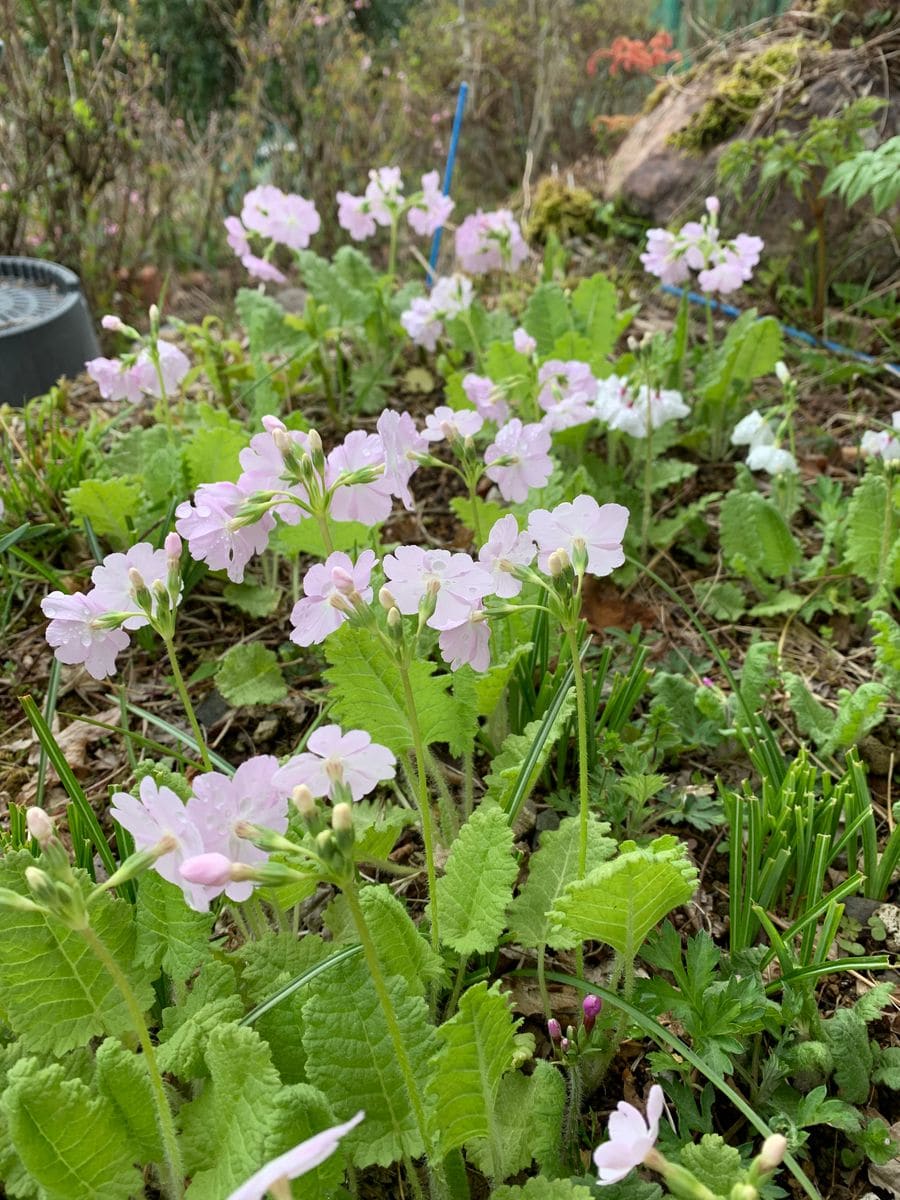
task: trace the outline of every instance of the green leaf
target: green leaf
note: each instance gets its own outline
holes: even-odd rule
[[[497,707],[519,662],[532,651],[532,642],[519,642],[508,652],[493,662],[487,672],[475,677],[474,684],[478,716],[490,717]],[[460,669],[470,671],[472,668],[465,667]]]
[[[900,626],[886,611],[874,611],[870,617],[870,625],[876,631],[872,638],[876,657],[876,669],[895,692],[900,691]]]
[[[192,488],[197,488],[200,484],[222,481],[235,482],[242,471],[237,457],[248,444],[247,433],[241,428],[227,427],[221,428],[199,428],[184,445],[184,456]]]
[[[739,1151],[726,1143],[722,1137],[716,1134],[704,1134],[699,1143],[685,1145],[680,1154],[681,1164],[693,1173],[700,1182],[716,1195],[728,1196],[735,1184],[743,1182],[745,1174]]]
[[[240,990],[248,1009],[267,1000],[287,984],[327,957],[330,948],[319,936],[308,934],[299,939],[290,933],[268,934],[260,939],[246,943],[236,955],[242,964]],[[309,998],[308,988],[300,988],[255,1020],[254,1026],[271,1047],[273,1063],[285,1083],[302,1082],[305,1077],[306,1055],[300,1035],[303,1006]]]
[[[270,545],[288,557],[304,554],[323,559],[333,550],[355,554],[360,548],[369,546],[372,539],[372,530],[358,522],[339,522],[327,519],[332,546],[327,548],[317,521],[305,517],[295,526],[279,523],[273,534]]]
[[[97,536],[107,538],[116,546],[130,545],[135,539],[132,530],[132,523],[141,506],[141,490],[138,484],[126,478],[88,480],[65,493],[65,503],[71,514],[82,523],[87,518]]]
[[[878,1050],[876,1064],[871,1074],[872,1082],[886,1086],[896,1091],[900,1089],[900,1046],[891,1046]]]
[[[384,884],[366,887],[360,891],[360,901],[384,974],[403,977],[412,996],[425,996],[429,984],[440,982],[444,976],[443,962],[414,925],[405,907]]]
[[[161,967],[177,984],[187,980],[199,966],[209,958],[212,952],[209,940],[214,920],[213,913],[200,913],[189,907],[180,888],[162,878],[156,871],[148,870],[139,878],[135,910],[136,937],[135,962],[155,972]]]
[[[237,643],[229,648],[223,656],[216,675],[216,687],[228,703],[236,707],[247,705],[272,704],[284,699],[288,691],[276,653],[258,642]]]
[[[838,1087],[840,1099],[850,1104],[863,1104],[870,1091],[870,1078],[874,1061],[866,1024],[854,1008],[843,1008],[837,1010],[832,1018],[822,1023],[822,1035],[832,1053],[834,1064],[834,1079]]]
[[[622,843],[620,856],[595,868],[584,880],[570,883],[553,912],[553,919],[571,931],[581,940],[595,940],[610,945],[627,961],[632,961],[652,928],[672,910],[689,902],[697,887],[697,870],[688,859],[685,846],[672,835],[654,839],[649,846],[638,849],[631,843]]]
[[[333,1106],[338,1120],[346,1120],[361,1108],[367,1113],[365,1124],[342,1143],[352,1154],[355,1165],[361,1168],[375,1163],[386,1167],[406,1154],[417,1159],[424,1150],[404,1075],[397,1060],[387,1023],[364,961],[356,957],[333,968],[315,981],[303,1010],[302,1037],[307,1056],[308,1081],[321,1089]],[[425,1096],[432,1073],[430,1063],[437,1048],[435,1032],[428,1019],[427,1005],[421,997],[411,995],[402,979],[394,977],[386,981],[401,1037],[421,1096]]]
[[[532,293],[522,319],[523,328],[537,340],[537,353],[542,356],[548,355],[558,338],[572,327],[572,320],[564,293],[555,283],[541,283]]]
[[[834,714],[819,702],[808,689],[803,678],[792,672],[783,672],[783,681],[799,731],[806,736],[811,738],[819,745],[825,743],[831,735],[835,721]]]
[[[310,250],[300,251],[297,255],[298,264],[305,285],[317,303],[327,305],[335,325],[362,324],[374,310],[377,302],[374,290],[374,277],[361,266],[366,260],[352,247],[346,246],[336,255],[333,265]]]
[[[252,1027],[235,1025],[223,1025],[211,1031],[205,1053],[209,1077],[199,1095],[184,1106],[179,1112],[186,1171],[192,1179],[185,1196],[190,1200],[221,1200],[254,1173],[264,1161],[266,1138],[276,1121],[280,1080],[271,1062],[269,1048]]]
[[[589,1188],[578,1185],[569,1180],[563,1179],[551,1180],[540,1176],[529,1180],[523,1185],[502,1186],[492,1192],[492,1200],[545,1200],[591,1200],[594,1194]]]
[[[108,1038],[98,1046],[95,1059],[97,1090],[116,1114],[117,1125],[127,1133],[129,1141],[137,1150],[137,1160],[143,1163],[160,1163],[164,1161],[164,1152],[157,1123],[154,1095],[145,1057],[128,1050],[118,1039]]]
[[[870,471],[853,492],[847,509],[845,559],[849,566],[873,588],[873,601],[878,602],[885,594],[885,588],[896,587],[900,580],[892,556],[896,543],[896,527],[891,490],[886,479]]]
[[[333,1126],[336,1122],[331,1106],[322,1092],[306,1084],[298,1083],[281,1089],[276,1098],[276,1111],[265,1141],[264,1152],[260,1166],[286,1152],[303,1141]],[[302,1183],[297,1185],[303,1200],[331,1200],[344,1177],[346,1156],[340,1148],[317,1167],[303,1174]]]
[[[499,752],[492,761],[491,769],[485,779],[486,789],[484,801],[497,803],[506,810],[516,788],[520,773],[528,760],[543,721],[539,719],[528,723],[521,734],[511,734],[506,737]],[[566,697],[530,770],[524,791],[523,801],[530,794],[543,772],[552,751],[566,729],[575,705],[574,692],[570,692]]]
[[[128,1200],[142,1191],[142,1181],[133,1164],[137,1156],[110,1102],[93,1094],[80,1079],[68,1079],[63,1065],[55,1063],[42,1067],[36,1058],[21,1060],[11,1068],[1,1101],[15,1149],[28,1175],[39,1185],[46,1200],[72,1200],[76,1197],[89,1197],[93,1200]]]
[[[467,1155],[485,1175],[495,1171],[497,1183],[529,1167],[533,1159],[548,1174],[561,1174],[564,1168],[560,1160],[560,1134],[565,1104],[565,1087],[561,1074],[550,1062],[538,1060],[530,1077],[518,1072],[507,1073],[501,1081],[494,1120],[496,1137],[493,1144],[486,1139],[476,1139],[467,1148]]]
[[[435,1124],[433,1132],[444,1155],[475,1138],[485,1138],[489,1142],[492,1165],[488,1175],[497,1180],[502,1159],[497,1122],[497,1100],[502,1077],[512,1067],[517,1023],[513,1021],[508,998],[496,982],[489,990],[486,981],[468,989],[460,998],[458,1010],[452,1019],[438,1028],[437,1035],[441,1047],[434,1060],[433,1089]]]
[[[473,503],[479,519],[478,525],[485,537],[496,521],[504,516],[506,511],[503,506],[493,501],[486,501],[477,496],[473,500],[466,496],[458,496],[450,499],[450,508],[459,521],[474,534],[476,529],[476,522],[473,513]]]
[[[505,927],[505,913],[512,899],[512,890],[518,871],[513,852],[513,833],[505,815],[499,807],[482,802],[460,831],[452,846],[444,874],[437,882],[440,940],[461,954],[486,953],[494,948]]]
[[[133,1029],[133,1020],[113,980],[80,934],[63,926],[56,918],[39,913],[0,908],[0,1011],[28,1050],[60,1055],[103,1034],[117,1035]],[[105,893],[91,905],[91,927],[130,982],[142,1007],[150,1008],[153,994],[147,972],[134,966],[134,934],[132,906]],[[0,886],[28,896],[23,872],[36,861],[26,849],[0,858]],[[75,871],[80,887],[88,886],[84,871]]]
[[[884,720],[891,692],[884,684],[869,681],[862,684],[852,692],[841,688],[838,693],[839,707],[831,732],[821,749],[824,754],[834,754],[855,745]]]
[[[568,884],[577,878],[580,820],[574,816],[562,819],[558,829],[546,831],[541,835],[539,849],[530,857],[528,878],[513,902],[509,915],[509,927],[513,939],[526,947],[535,948],[545,944],[556,950],[571,949],[577,944],[574,936],[562,929],[552,927],[549,915]],[[610,826],[591,817],[588,827],[587,872],[599,865],[615,853],[616,843],[606,836]]]
[[[602,274],[597,274],[581,280],[572,295],[572,307],[591,344],[591,359],[603,359],[612,351],[618,336],[617,303],[617,290],[611,280]]]
[[[782,578],[802,559],[800,548],[781,514],[773,504],[758,493],[741,493],[733,490],[723,501],[720,512],[720,538],[723,554],[735,569],[758,573],[770,579]]]
[[[323,675],[333,688],[335,716],[345,727],[365,729],[378,742],[399,753],[412,748],[413,742],[402,679],[397,665],[375,633],[345,623],[325,642],[325,652],[331,666]],[[451,680],[449,675],[434,677],[435,663],[419,658],[412,662],[409,672],[420,728],[426,744],[451,741],[460,733],[457,705],[447,690]]]
[[[202,969],[186,998],[176,1005],[162,1011],[162,1027],[159,1034],[158,1060],[162,1071],[173,1074],[186,1081],[203,1077],[207,1072],[205,1056],[208,1040],[215,1030],[240,1019],[243,1014],[243,1006],[236,990],[234,972],[229,964],[211,960]]]
[[[256,618],[271,616],[277,609],[282,593],[280,588],[248,583],[228,583],[223,590],[223,598],[226,602]]]
[[[290,353],[296,347],[299,340],[297,332],[285,325],[285,312],[281,305],[271,297],[254,289],[240,288],[235,299],[235,308],[240,322],[247,331],[253,356]]]
[[[706,614],[717,620],[734,622],[745,612],[746,602],[743,591],[736,585],[727,581],[709,584],[707,580],[694,585],[694,593],[701,615]]]
[[[653,465],[652,482],[652,490],[656,491],[668,488],[689,478],[696,474],[698,468],[696,464],[673,458],[658,459]]]
[[[753,380],[770,373],[783,354],[782,334],[778,322],[772,317],[757,318],[756,309],[748,310],[731,324],[725,338],[710,360],[701,384],[701,393],[705,401],[722,403],[732,396],[743,394]]]

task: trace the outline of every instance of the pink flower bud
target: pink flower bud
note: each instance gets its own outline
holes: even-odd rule
[[[356,589],[353,577],[344,569],[339,566],[332,567],[331,576],[333,585],[344,595],[350,596]]]
[[[167,558],[174,561],[180,560],[182,552],[182,541],[178,534],[173,531],[168,534],[165,539],[164,546]]]
[[[285,431],[286,427],[283,421],[273,415],[265,415],[261,418],[261,422],[266,432],[274,435],[276,431]]]
[[[124,328],[124,324],[119,316],[108,314],[102,317],[101,324],[103,328],[110,331],[119,332]]]
[[[556,1043],[560,1041],[562,1037],[562,1033],[560,1024],[558,1020],[554,1018],[550,1018],[548,1021],[547,1028],[548,1034],[552,1042]]]
[[[706,197],[705,206],[708,213],[713,216],[718,215],[720,208],[720,202],[718,198],[714,196]]]
[[[590,1033],[594,1026],[597,1017],[601,1012],[603,1005],[602,999],[598,996],[593,994],[589,994],[584,997],[582,1005],[584,1027],[586,1032]]]
[[[223,887],[232,881],[231,869],[233,864],[226,856],[213,852],[192,857],[187,859],[181,864],[180,871],[181,876],[188,882],[205,886],[216,887]]]
[[[759,1155],[756,1160],[755,1166],[759,1172],[771,1172],[781,1165],[788,1148],[787,1140],[783,1135],[774,1134],[766,1138],[763,1144]]]
[[[133,591],[137,592],[142,590],[146,590],[146,584],[140,572],[134,567],[128,568],[128,577],[129,583]]]
[[[55,828],[53,822],[44,810],[38,807],[29,807],[26,811],[26,823],[29,835],[43,847],[55,836]]]

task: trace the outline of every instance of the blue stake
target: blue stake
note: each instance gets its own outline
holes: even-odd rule
[[[456,155],[468,90],[468,82],[462,82],[460,86],[452,129],[443,182],[443,195],[449,195],[451,187]],[[442,237],[443,227],[439,227],[434,233],[430,255],[427,281],[428,287],[432,286],[440,250]]]

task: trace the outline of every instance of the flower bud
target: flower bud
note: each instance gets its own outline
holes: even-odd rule
[[[560,1044],[560,1049],[564,1054],[568,1052],[571,1045],[569,1037],[562,1037]]]
[[[387,617],[388,626],[393,630],[399,629],[402,625],[402,616],[398,608],[392,607],[389,611]]]
[[[765,1139],[754,1165],[759,1173],[766,1173],[774,1171],[783,1161],[788,1148],[787,1138],[780,1134],[773,1134]]]
[[[549,1018],[547,1025],[547,1030],[551,1041],[555,1043],[561,1042],[562,1034],[561,1027],[559,1021],[555,1018]]]
[[[257,825],[246,821],[237,821],[233,827],[234,833],[241,839],[250,841],[257,847],[270,852],[282,852],[290,854],[296,852],[296,845],[280,834],[266,827]]]
[[[597,1017],[601,1012],[603,1005],[602,999],[598,996],[593,994],[589,994],[584,997],[582,1005],[584,1030],[589,1034],[593,1028]]]
[[[15,892],[10,889],[4,888],[0,888],[0,909],[8,909],[17,911],[34,912],[43,912],[44,910],[32,900]]]
[[[219,853],[212,852],[191,857],[185,860],[180,867],[180,873],[183,878],[190,883],[213,887],[223,887],[232,881],[231,873],[232,863],[227,857]]]
[[[379,603],[384,610],[388,612],[397,607],[396,602],[392,595],[386,586],[382,586],[379,591],[378,596]]]
[[[302,819],[307,822],[313,819],[317,813],[317,806],[316,801],[309,787],[303,783],[295,787],[291,794],[292,801]]]
[[[343,802],[335,805],[332,814],[332,828],[337,845],[343,851],[348,851],[353,844],[354,838],[353,817],[352,810],[349,804]]]
[[[322,474],[325,469],[325,457],[321,437],[315,429],[311,429],[307,438],[307,444],[312,466],[318,474]]]
[[[134,594],[139,592],[148,590],[144,580],[138,569],[131,566],[128,570],[128,576],[129,584]]]
[[[548,558],[548,573],[554,578],[558,578],[569,565],[569,560],[568,555],[564,549],[561,548],[552,552]]]
[[[51,878],[46,872],[35,866],[26,868],[25,873],[25,879],[30,891],[40,903],[50,906],[55,905],[57,900],[57,891]]]
[[[160,311],[158,305],[152,304],[148,311],[149,322],[152,328],[158,328],[160,317]]]
[[[720,200],[715,196],[706,197],[705,204],[707,212],[712,216],[718,215],[720,208]]]
[[[180,561],[182,553],[182,540],[176,532],[172,531],[165,536],[164,547],[168,560],[176,562]]]
[[[271,430],[272,438],[275,446],[279,453],[284,457],[293,451],[293,443],[283,423],[279,422],[278,426]]]
[[[55,837],[56,831],[53,821],[42,808],[32,806],[26,810],[26,823],[29,834],[39,844],[42,849]]]
[[[265,430],[273,436],[273,440],[275,440],[276,431],[285,431],[286,427],[283,421],[279,418],[268,413],[261,418],[261,422]]]
[[[121,332],[124,328],[124,324],[119,316],[110,314],[102,316],[101,325],[105,330],[116,332]]]
[[[332,583],[337,590],[346,596],[352,595],[356,589],[353,577],[344,569],[338,566],[334,566],[331,572]]]
[[[780,382],[785,385],[790,381],[791,377],[790,371],[784,362],[780,360],[775,365],[774,370],[777,377]]]

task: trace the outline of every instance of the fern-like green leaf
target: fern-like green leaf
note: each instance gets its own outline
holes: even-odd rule
[[[116,1035],[133,1029],[133,1021],[114,982],[81,935],[42,913],[0,908],[0,1006],[9,1024],[28,1050],[60,1055],[103,1034]],[[149,1009],[153,995],[148,973],[134,966],[134,930],[132,905],[104,893],[91,907],[92,927],[128,978],[141,1004]],[[0,858],[0,885],[27,896],[24,872],[36,860],[25,850]],[[80,870],[77,874],[80,886],[86,886],[87,878]]]
[[[623,843],[618,857],[595,868],[584,880],[570,883],[553,911],[553,919],[581,939],[599,941],[612,946],[627,962],[633,959],[652,928],[670,912],[691,900],[697,885],[697,870],[688,859],[684,845],[672,836],[665,836],[640,849],[632,843]]]
[[[527,947],[538,947],[545,944],[557,950],[574,948],[577,940],[570,931],[553,927],[549,915],[568,884],[577,878],[580,831],[580,820],[574,816],[562,820],[558,829],[545,831],[541,836],[539,848],[530,860],[528,878],[513,902],[509,915],[509,927],[514,940]],[[609,825],[597,822],[593,817],[589,820],[587,867],[588,872],[613,855],[617,844],[605,835],[609,830]]]
[[[406,1154],[416,1159],[425,1151],[403,1072],[399,1065],[384,1014],[364,961],[354,959],[340,964],[315,980],[303,1010],[302,1037],[307,1056],[307,1079],[325,1094],[340,1121],[362,1108],[367,1114],[364,1125],[342,1143],[352,1154],[354,1163],[361,1168],[375,1163],[386,1167]],[[425,1097],[432,1074],[431,1062],[437,1047],[434,1027],[429,1023],[427,1006],[423,998],[411,994],[402,978],[391,977],[387,984],[403,1043],[421,1096]]]
[[[508,999],[499,989],[499,982],[490,988],[483,982],[467,990],[460,998],[458,1010],[454,1017],[439,1028],[437,1034],[442,1047],[435,1058],[432,1090],[435,1100],[435,1126],[433,1133],[444,1154],[461,1147],[474,1138],[486,1138],[491,1148],[492,1168],[489,1173],[494,1179],[501,1160],[499,1133],[496,1127],[498,1094],[502,1077],[512,1067],[517,1023],[512,1018]]]
[[[870,618],[870,624],[875,630],[872,640],[875,650],[877,672],[881,674],[890,687],[896,692],[900,692],[900,626],[886,611],[874,611]]]
[[[186,1171],[192,1178],[186,1194],[187,1200],[222,1200],[264,1163],[266,1138],[276,1120],[278,1095],[281,1085],[277,1072],[272,1065],[268,1046],[252,1028],[227,1023],[210,1033],[205,1053],[209,1077],[199,1095],[187,1103],[179,1112]]]
[[[72,1200],[83,1197],[93,1200],[129,1200],[142,1191],[141,1177],[133,1165],[138,1156],[113,1106],[105,1099],[94,1094],[81,1079],[67,1078],[65,1068],[56,1062],[43,1067],[37,1059],[29,1058],[16,1063],[10,1070],[6,1089],[0,1099],[8,1124],[13,1145],[28,1175],[38,1184],[45,1200]]]
[[[505,927],[505,913],[512,899],[512,890],[518,871],[513,852],[513,833],[501,808],[483,802],[462,828],[453,844],[443,876],[437,882],[440,940],[461,954],[485,953],[494,948]]]
[[[740,1154],[737,1149],[727,1144],[721,1136],[714,1134],[705,1134],[698,1143],[690,1143],[683,1148],[680,1157],[682,1165],[693,1173],[698,1180],[716,1196],[729,1196],[734,1185],[743,1181],[745,1175]]]

